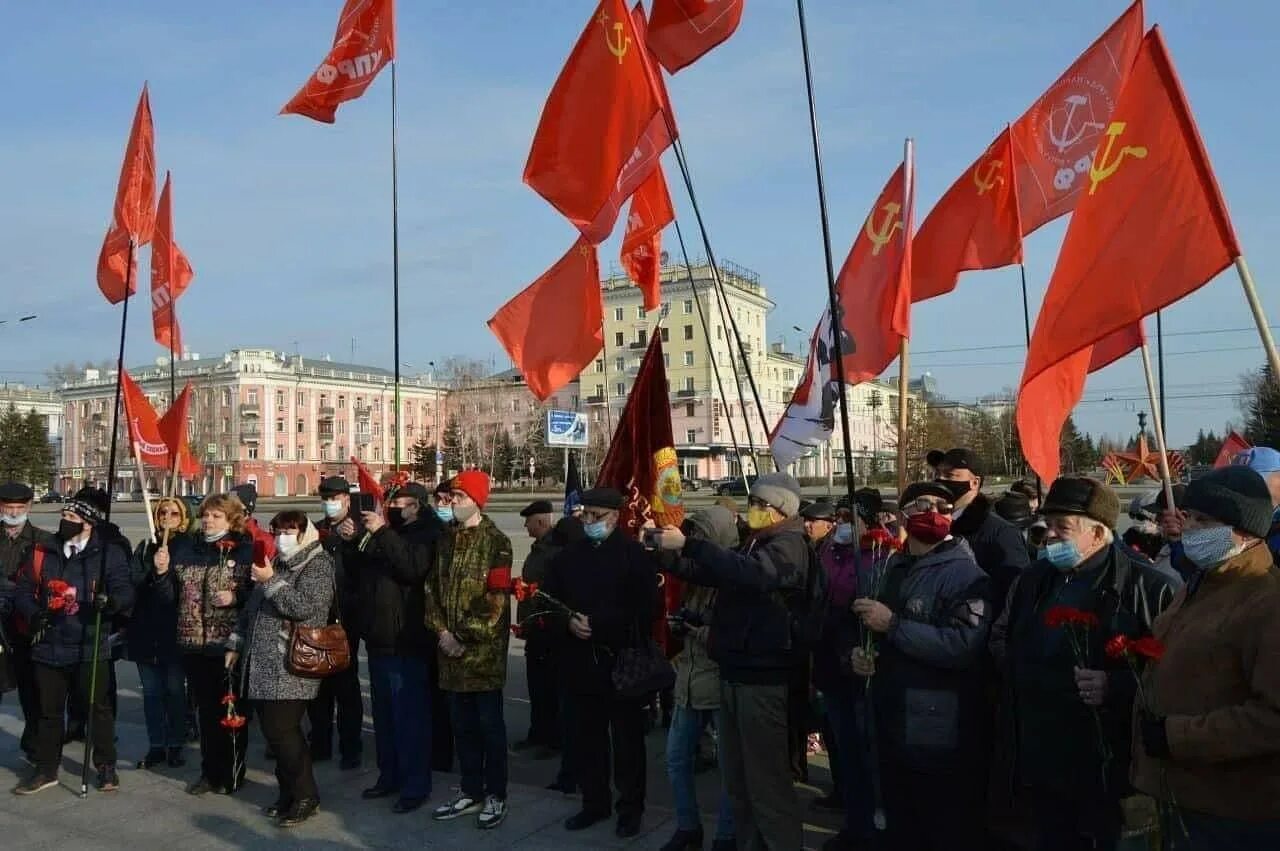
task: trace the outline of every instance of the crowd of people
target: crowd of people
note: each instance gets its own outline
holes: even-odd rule
[[[785,472],[759,475],[742,514],[730,499],[689,512],[680,526],[647,526],[638,537],[624,526],[624,494],[609,488],[588,489],[568,516],[537,500],[521,512],[533,548],[515,572],[511,542],[485,512],[491,484],[483,472],[468,469],[434,488],[400,481],[375,508],[338,476],[320,484],[322,520],[286,510],[259,527],[251,485],[205,499],[192,520],[180,498],[156,502],[154,536],[133,548],[109,520],[107,494],[86,487],[64,505],[56,533],[31,525],[29,487],[0,485],[0,598],[7,673],[26,718],[20,744],[32,771],[13,791],[28,796],[54,785],[69,726],[86,725],[99,790],[116,791],[114,662],[124,647],[139,671],[149,748],[138,767],[181,767],[189,729],[198,729],[201,768],[188,793],[233,795],[242,784],[252,716],[274,761],[280,795],[267,812],[283,828],[306,822],[320,805],[313,763],[333,758],[335,731],[342,770],[362,765],[358,652],[367,657],[378,774],[364,799],[392,798],[393,813],[412,813],[432,799],[432,771],[459,770],[460,785],[431,811],[437,821],[469,817],[484,831],[506,819],[510,752],[560,760],[548,789],[582,796],[569,832],[612,818],[621,839],[639,834],[646,803],[646,733],[661,708],[677,829],[663,851],[691,851],[707,844],[694,781],[704,736],[714,730],[719,780],[711,848],[801,849],[804,819],[795,783],[804,777],[810,734],[819,732],[830,759],[832,790],[813,804],[843,815],[825,849],[1111,849],[1133,836],[1199,849],[1280,848],[1280,452],[1261,447],[1161,498],[1135,500],[1122,535],[1120,499],[1105,483],[1075,475],[989,497],[976,455],[962,448],[929,454],[933,479],[912,483],[893,501],[868,488],[836,503],[803,501],[799,484]],[[531,718],[527,737],[509,745],[503,698],[511,633],[524,636]],[[344,628],[350,664],[319,677],[298,665],[298,635],[338,623]]]

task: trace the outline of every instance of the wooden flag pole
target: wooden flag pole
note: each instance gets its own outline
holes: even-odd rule
[[[1280,381],[1280,356],[1258,297],[1253,279],[1245,258],[1241,255],[1235,259],[1235,266],[1239,276],[1253,317],[1257,326],[1272,373],[1273,380]]]
[[[141,488],[150,536],[152,540],[156,540],[156,533],[155,520],[150,496],[145,477],[143,461],[136,443],[132,449]]]
[[[909,346],[907,338],[903,338],[901,342],[900,353],[898,423],[897,470],[897,483],[899,496],[904,491],[907,485],[907,430],[908,410],[907,403],[909,364]]]
[[[1172,479],[1169,465],[1162,417],[1160,411],[1160,401],[1157,391],[1149,347],[1144,337],[1141,347],[1142,360],[1151,408],[1152,420],[1158,448],[1166,505],[1171,506],[1175,505],[1172,489]]]

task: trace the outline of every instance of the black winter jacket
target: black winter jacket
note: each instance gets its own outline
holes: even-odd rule
[[[795,667],[805,660],[805,652],[794,639],[792,611],[787,604],[805,592],[808,570],[819,569],[799,518],[791,518],[755,533],[740,552],[718,546],[708,540],[688,539],[682,551],[687,558],[676,561],[671,570],[685,581],[718,589],[708,644],[710,655],[719,665],[722,680],[736,683],[787,684]]]
[[[10,537],[6,530],[0,529],[0,616],[7,616],[13,611],[13,601],[16,588],[18,570],[30,557],[31,552],[39,544],[54,545],[57,538],[52,534],[36,527],[27,521],[16,536]],[[5,635],[11,640],[16,640],[19,631],[13,623],[4,623]]]
[[[363,638],[369,655],[426,656],[434,651],[435,643],[425,627],[424,586],[434,562],[435,545],[444,526],[433,513],[420,515],[397,530],[385,525],[372,535],[354,569],[355,597],[354,631]]]
[[[994,609],[992,618],[998,617],[1010,588],[1017,576],[1029,566],[1031,559],[1025,538],[1019,529],[1002,518],[994,510],[991,501],[980,492],[951,525],[951,535],[966,539],[978,565],[991,579],[991,598]]]
[[[170,569],[162,575],[156,575],[153,558],[159,546],[151,541],[142,541],[135,552],[132,567],[132,579],[135,590],[135,599],[132,614],[128,622],[126,635],[129,657],[132,661],[152,665],[177,661],[180,657],[177,642],[179,584],[176,571]]]
[[[990,624],[989,578],[979,569],[966,542],[952,538],[919,557],[901,551],[887,562],[880,600],[895,614],[889,631],[877,640],[878,655],[872,689],[881,745],[880,759],[898,763],[912,770],[935,774],[961,772],[981,764],[983,718],[988,713],[983,697],[983,656]]]

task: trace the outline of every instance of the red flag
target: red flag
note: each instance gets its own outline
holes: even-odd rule
[[[1213,464],[1215,469],[1230,465],[1238,454],[1252,447],[1251,443],[1235,431],[1231,431],[1226,437],[1218,454]]]
[[[487,324],[521,371],[531,391],[540,400],[544,400],[577,377],[603,348],[603,310],[596,248],[580,238],[551,268],[497,311]]]
[[[730,37],[738,27],[746,0],[654,0],[649,21],[648,46],[667,71],[673,74],[692,63]]]
[[[169,451],[164,466],[172,471],[175,465],[183,477],[191,478],[200,474],[202,467],[190,450],[188,435],[188,418],[192,389],[189,381],[180,394],[159,421],[158,432]]]
[[[1059,471],[1058,446],[1061,424],[1079,399],[1094,344],[1202,287],[1241,253],[1208,158],[1157,26],[1146,35],[1118,101],[1104,141],[1087,174],[1089,187],[1074,211],[1035,329],[1023,377],[1017,415],[1024,454],[1043,479],[1053,481]]]
[[[164,468],[169,460],[169,449],[160,431],[157,412],[141,389],[127,372],[122,373],[124,411],[127,422],[130,447],[141,455],[143,461]]]
[[[384,491],[379,481],[357,457],[351,455],[350,460],[356,467],[359,490],[373,495],[376,502],[381,504],[385,499]]]
[[[170,175],[166,172],[166,179],[160,198],[152,246],[151,283],[153,330],[156,341],[178,355],[182,353],[181,334],[176,315],[176,300],[185,290],[194,276],[190,263],[174,239]]]
[[[338,22],[331,50],[312,76],[282,109],[281,114],[296,113],[327,124],[335,122],[337,106],[362,95],[377,75],[395,56],[395,29],[394,0],[346,0]]]
[[[911,254],[908,236],[912,223],[913,193],[908,180],[909,164],[904,163],[894,173],[885,186],[855,240],[837,280],[840,314],[839,321],[846,382],[856,384],[879,376],[899,354],[902,341],[909,336],[909,320],[911,293]]]
[[[100,290],[109,303],[117,304],[137,292],[137,254],[136,247],[131,247],[129,232],[113,224],[107,230],[97,263],[97,282]]]
[[[1100,143],[1105,143],[1105,132],[1125,77],[1138,50],[1144,28],[1142,1],[1135,2],[1062,74],[1012,127],[1012,137],[1017,165],[1017,183],[1023,235],[1029,234],[1047,222],[1073,210],[1088,183],[1087,176]]]
[[[659,161],[660,153],[673,142],[660,92],[641,34],[622,0],[601,0],[559,76],[545,104],[524,172],[524,181],[569,220],[594,245],[610,235],[624,201],[639,187]]]
[[[643,292],[645,310],[650,311],[660,307],[661,231],[676,218],[660,164],[633,195],[621,252],[621,262],[629,276]]]
[[[1009,132],[1007,128],[942,197],[924,221],[912,241],[912,302],[918,302],[953,291],[962,271],[999,268],[1022,260],[1022,244],[1014,161]]]
[[[624,494],[625,501],[618,526],[634,536],[649,519],[660,525],[679,525],[683,519],[680,472],[674,447],[671,418],[671,405],[660,334],[654,333],[651,338],[597,478],[597,486],[616,488]]]
[[[1122,327],[1092,345],[1091,356],[1088,366],[1088,373],[1097,372],[1139,348],[1146,342],[1142,321],[1133,324]]]
[[[120,174],[113,212],[114,223],[133,239],[137,248],[146,244],[152,239],[155,204],[155,181],[154,132],[147,88],[145,84],[135,113]]]

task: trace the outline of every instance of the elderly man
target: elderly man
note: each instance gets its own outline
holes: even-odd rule
[[[1163,657],[1145,673],[1145,692],[1150,706],[1138,708],[1139,740],[1133,744],[1135,786],[1179,809],[1168,828],[1178,837],[1185,826],[1189,847],[1209,849],[1280,849],[1280,616],[1280,575],[1263,541],[1271,526],[1272,499],[1264,479],[1246,468],[1231,465],[1190,483],[1182,506],[1186,514],[1181,538],[1185,556],[1200,569],[1154,625],[1154,634],[1164,647]]]
[[[990,650],[1004,672],[1005,697],[1013,729],[1005,730],[1015,748],[1013,769],[1018,786],[1028,789],[1039,850],[1050,851],[1113,847],[1121,828],[1120,800],[1128,793],[1128,762],[1135,683],[1127,662],[1107,657],[1103,645],[1116,633],[1136,638],[1150,635],[1153,621],[1172,602],[1177,582],[1116,541],[1114,529],[1121,509],[1115,492],[1101,483],[1085,477],[1062,477],[1049,488],[1042,510],[1048,524],[1043,556],[1014,582],[1005,610],[993,628]],[[1047,612],[1058,607],[1070,607],[1097,619],[1079,650],[1085,657],[1078,660],[1072,635]]]
[[[551,758],[560,745],[560,726],[555,667],[552,653],[553,643],[544,630],[534,630],[529,632],[525,646],[526,671],[530,708],[530,726],[526,738],[513,744],[512,750],[518,752],[533,749],[536,759]],[[535,500],[520,511],[527,534],[533,541],[530,552],[521,569],[521,576],[526,582],[540,584],[544,581],[549,564],[561,548],[551,540],[556,518],[552,504],[549,500]],[[535,602],[529,599],[518,606],[517,619],[522,622],[533,613]]]
[[[595,488],[582,493],[584,540],[566,547],[549,565],[544,585],[546,592],[569,608],[570,618],[554,617],[557,664],[568,697],[570,765],[582,792],[582,811],[565,821],[566,830],[579,831],[609,817],[611,808],[610,781],[610,751],[612,745],[613,776],[618,798],[616,834],[624,839],[638,835],[645,803],[646,757],[644,743],[644,699],[618,695],[611,678],[618,653],[648,637],[657,601],[656,560],[618,526],[622,495],[612,488]]]
[[[25,621],[13,615],[12,605],[18,570],[38,545],[55,543],[53,534],[35,527],[29,520],[29,512],[34,495],[30,487],[22,483],[7,482],[0,485],[0,521],[4,525],[0,537],[0,634],[4,639],[4,647],[12,656],[12,671],[24,720],[24,728],[19,742],[28,762],[34,762],[37,729],[40,710]]]

